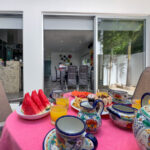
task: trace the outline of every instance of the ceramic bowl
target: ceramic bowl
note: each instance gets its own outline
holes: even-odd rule
[[[112,100],[114,104],[123,104],[129,106],[133,105],[132,104],[132,99],[131,101],[132,97],[130,97],[126,91],[113,90],[109,90],[109,95],[113,96],[112,97]]]
[[[133,121],[135,117],[135,113],[137,110],[137,109],[127,106],[123,104],[116,104],[112,105],[113,106],[107,108],[108,112],[109,110],[109,115],[113,122],[119,126],[124,128],[128,128],[131,129],[132,127]]]
[[[109,94],[115,99],[122,100],[126,100],[128,97],[128,93],[125,91],[113,90],[109,90]]]
[[[141,98],[141,107],[146,106],[144,105],[149,105],[150,95],[150,93],[144,93]]]

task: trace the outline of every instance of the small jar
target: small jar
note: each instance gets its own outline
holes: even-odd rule
[[[95,100],[95,95],[94,94],[90,94],[87,96],[89,104],[92,105],[93,105],[93,104]]]

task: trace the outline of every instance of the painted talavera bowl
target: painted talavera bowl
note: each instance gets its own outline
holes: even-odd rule
[[[117,125],[124,128],[132,129],[132,127],[133,121],[135,117],[135,112],[138,111],[134,108],[127,106],[123,104],[115,104],[107,108],[108,112],[109,110],[109,115],[113,122]]]
[[[137,142],[140,147],[141,150],[150,150],[150,105],[148,105],[148,102],[150,98],[150,93],[146,93],[142,96],[141,100],[141,104],[142,108],[138,110],[138,111],[134,120],[133,127],[133,132]]]
[[[130,97],[126,91],[113,90],[109,90],[109,95],[113,96],[112,97],[112,100],[114,104],[123,104],[128,106],[132,106],[132,100],[131,102],[132,97]]]
[[[122,100],[126,100],[128,97],[128,93],[125,91],[113,90],[109,90],[109,94],[115,99]]]

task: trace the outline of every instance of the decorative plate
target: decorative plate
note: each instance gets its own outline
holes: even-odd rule
[[[16,112],[18,115],[20,117],[24,119],[30,120],[34,120],[42,118],[46,116],[50,113],[50,109],[45,111],[42,113],[34,115],[25,115],[21,110],[21,105],[17,107]]]
[[[56,129],[54,128],[48,132],[44,139],[43,144],[43,150],[59,150],[58,146],[57,148],[56,139]],[[88,147],[89,145],[93,147],[94,147],[94,145],[92,141],[90,139],[86,138],[85,139],[85,143]]]
[[[132,103],[131,99],[123,100],[116,99],[112,98],[112,101],[117,104],[120,104],[131,105]]]
[[[75,107],[73,104],[75,100],[74,98],[71,102],[71,107],[78,111],[80,111],[80,108]],[[103,110],[102,115],[108,115],[110,113],[106,111],[104,111]]]

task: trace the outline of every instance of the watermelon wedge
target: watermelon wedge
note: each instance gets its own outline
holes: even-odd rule
[[[31,99],[33,100],[33,101],[38,107],[42,112],[43,110],[44,112],[45,108],[40,99],[38,96],[37,92],[36,91],[35,89],[34,91],[32,91]]]
[[[41,112],[39,108],[37,106],[32,100],[29,94],[30,93],[26,93],[22,104],[22,110],[25,115],[33,115],[37,114]]]
[[[51,107],[50,106],[50,103],[48,99],[44,93],[42,89],[41,88],[38,92],[38,95],[43,105],[47,108]]]

